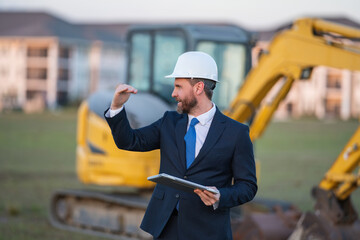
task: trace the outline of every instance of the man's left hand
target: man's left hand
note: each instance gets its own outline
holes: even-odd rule
[[[219,201],[220,197],[220,193],[215,194],[210,192],[206,190],[195,189],[194,191],[201,199],[204,203],[205,205],[210,206],[214,205],[215,203]],[[218,189],[215,187],[209,187],[216,190]]]

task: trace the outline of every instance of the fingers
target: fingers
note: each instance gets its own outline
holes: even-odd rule
[[[115,92],[118,94],[125,93],[132,93],[136,94],[137,93],[137,89],[129,85],[125,84],[121,84],[119,85],[118,85]]]
[[[114,95],[110,108],[113,109],[118,109],[122,107],[125,102],[129,99],[130,95],[131,94],[135,94],[137,93],[137,89],[129,85],[123,84],[119,84],[121,85],[118,85],[115,91]]]
[[[210,206],[214,204],[218,201],[219,201],[220,195],[221,194],[214,194],[210,192],[205,190],[195,189],[194,191],[201,199],[204,203],[205,205]]]
[[[213,197],[208,195],[207,193],[212,194],[210,195],[215,195],[206,191],[199,190],[195,190],[195,193],[199,194],[198,195],[204,203],[205,205],[209,206],[213,205],[216,201]]]

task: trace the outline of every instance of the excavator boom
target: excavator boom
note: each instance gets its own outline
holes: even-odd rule
[[[284,77],[288,79],[288,83],[284,85],[284,90],[278,95],[283,97],[275,101],[274,110],[286,95],[293,81],[301,78],[304,73],[313,67],[318,66],[324,66],[347,69],[353,71],[360,71],[360,48],[355,46],[350,46],[339,40],[349,36],[353,38],[359,38],[359,30],[339,25],[316,19],[300,19],[295,22],[291,28],[280,33],[273,39],[267,51],[261,55],[258,65],[250,71],[245,82],[232,102],[229,109],[225,112],[228,116],[240,122],[244,122],[248,120],[254,112],[253,111],[259,107],[262,101],[278,81]],[[336,39],[332,39],[330,34],[335,34],[339,35]],[[331,30],[337,32],[321,32],[325,29]],[[270,118],[274,111],[270,111]],[[266,128],[265,124],[262,128]]]
[[[261,56],[257,67],[252,69],[226,114],[230,117],[241,122],[250,121],[250,136],[253,141],[259,138],[266,128],[272,116],[282,100],[286,97],[295,80],[308,78],[313,68],[317,66],[325,66],[356,71],[360,71],[360,48],[352,43],[360,40],[360,30],[317,19],[300,19],[294,23],[290,29],[282,31],[273,40],[268,50]],[[330,236],[336,236],[340,239],[360,239],[360,226],[357,221],[357,214],[350,200],[350,194],[359,187],[360,179],[360,174],[355,172],[360,163],[360,126],[318,186],[314,188],[312,192],[316,202],[315,208],[319,215],[307,213],[302,217],[290,239],[307,239],[311,234],[318,235],[323,239],[330,239]],[[265,97],[276,85],[276,92],[272,98],[261,106]]]

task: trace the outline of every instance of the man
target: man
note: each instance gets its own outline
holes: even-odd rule
[[[196,189],[193,193],[184,192],[161,184],[156,185],[141,225],[142,229],[153,235],[155,239],[177,239],[181,240],[218,239],[232,239],[229,209],[249,201],[255,196],[257,188],[252,144],[250,140],[248,127],[225,116],[219,111],[211,100],[213,90],[218,80],[216,62],[208,55],[201,52],[186,52],[179,57],[173,72],[168,78],[175,78],[172,96],[178,103],[176,112],[166,112],[162,118],[147,127],[135,130],[131,128],[127,119],[124,104],[131,94],[136,94],[138,90],[128,85],[119,85],[115,91],[110,110],[104,113],[111,129],[116,145],[121,149],[136,151],[148,151],[156,149],[161,149],[160,173],[165,173],[217,189],[219,194],[214,194],[208,191]]]

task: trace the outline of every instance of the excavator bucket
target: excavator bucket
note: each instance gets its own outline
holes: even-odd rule
[[[308,212],[303,214],[298,223],[294,231],[288,239],[289,240],[306,240],[310,239],[323,240],[360,240],[360,222],[356,221],[352,224],[348,224],[336,225],[322,216],[315,213]]]
[[[360,224],[357,213],[352,204],[350,197],[343,200],[338,199],[333,192],[322,189],[319,187],[314,187],[312,190],[312,195],[316,202],[315,205],[315,213],[307,212],[302,215],[293,233],[289,238],[289,240],[305,240],[309,239],[326,240],[356,240],[360,239]]]
[[[294,230],[297,223],[302,213],[294,206],[288,203],[278,202],[274,203],[273,201],[265,200],[256,200],[246,204],[238,208],[232,209],[232,224],[233,240],[286,240]],[[242,216],[240,213],[242,210]]]

